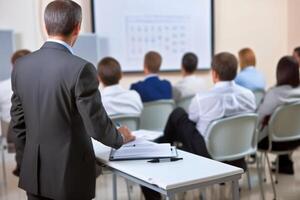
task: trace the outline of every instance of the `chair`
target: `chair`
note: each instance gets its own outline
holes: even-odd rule
[[[9,123],[5,122],[1,120],[1,131],[2,135],[0,135],[0,150],[1,154],[2,170],[2,175],[4,188],[8,187],[7,186],[6,168],[5,159],[5,152],[6,148],[5,141],[7,130],[8,132]]]
[[[263,90],[256,90],[254,91],[253,91],[255,98],[257,107],[261,104],[263,99],[265,95],[265,91]]]
[[[208,127],[207,132],[208,137],[206,141],[206,144],[208,151],[213,159],[221,162],[228,161],[232,161],[244,158],[251,155],[256,153],[257,149],[257,139],[258,133],[256,129],[257,125],[257,114],[248,113],[225,118],[213,121]],[[264,199],[264,194],[262,186],[261,171],[257,161],[257,168],[260,186],[262,198]],[[247,170],[248,184],[250,190],[251,188],[251,184],[249,170]]]
[[[119,125],[124,125],[128,127],[130,130],[134,131],[139,129],[140,119],[140,115],[136,114],[122,114],[118,115],[114,115],[110,116],[111,119],[117,127]]]
[[[274,154],[278,156],[281,155],[291,154],[295,149],[279,150],[273,150],[273,142],[290,142],[300,140],[300,103],[285,105],[278,107],[272,115],[270,119],[268,127],[269,149],[264,151],[265,150],[260,150],[266,157],[271,179],[272,187],[274,194],[274,200],[277,196],[274,181],[272,174],[270,161],[268,155],[268,153]],[[278,170],[278,163],[276,160],[276,168],[275,181],[277,184]]]
[[[181,99],[176,102],[176,106],[179,107],[183,108],[184,110],[188,112],[189,106],[191,102],[194,97],[194,95],[190,95],[192,96],[188,96]]]
[[[175,104],[173,100],[160,100],[151,102],[148,103],[144,103],[144,108],[141,115],[140,122],[140,129],[150,130],[159,131],[163,131],[165,127],[167,121],[170,114],[173,110],[175,106]]]

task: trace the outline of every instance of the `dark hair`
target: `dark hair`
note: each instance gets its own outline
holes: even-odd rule
[[[283,56],[279,61],[277,65],[276,75],[277,77],[277,86],[285,85],[289,85],[293,87],[298,87],[299,85],[299,66],[297,61],[291,56]]]
[[[219,75],[219,79],[222,81],[231,81],[235,79],[237,72],[237,70],[238,62],[236,58],[233,54],[226,52],[221,52],[223,53],[216,54],[213,58],[212,65],[212,69]]]
[[[150,71],[148,72],[154,73],[158,73],[161,66],[162,61],[162,57],[161,56],[158,52],[152,51],[149,52],[145,55],[144,62],[145,67]]]
[[[107,86],[118,84],[121,77],[122,76],[121,67],[118,61],[115,59],[111,57],[104,57],[98,64],[98,75],[100,78],[101,82],[102,82]]]
[[[17,60],[18,59],[22,57],[31,53],[32,52],[26,49],[22,49],[20,50],[19,50],[13,53],[13,54],[11,58],[11,62],[14,66]]]
[[[82,17],[82,13],[80,5],[79,5],[73,1],[69,0],[56,0],[48,4],[45,10],[44,17],[45,24],[48,35],[56,35],[69,36],[77,25],[81,23]]]
[[[295,54],[296,52],[297,54],[300,58],[300,47],[296,47],[294,50]]]
[[[197,57],[194,53],[189,52],[185,54],[184,55],[182,59],[182,66],[184,70],[188,73],[192,73],[196,71],[198,62],[198,58]]]

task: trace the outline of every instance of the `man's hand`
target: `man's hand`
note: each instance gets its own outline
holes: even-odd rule
[[[123,136],[124,144],[125,144],[134,140],[135,140],[135,136],[133,135],[132,134],[130,130],[125,126],[121,126],[123,127],[118,128],[118,130],[121,134]]]

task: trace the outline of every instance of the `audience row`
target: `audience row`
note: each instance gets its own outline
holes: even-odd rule
[[[210,156],[206,148],[205,141],[208,136],[206,132],[207,127],[213,121],[225,117],[246,113],[252,113],[257,111],[259,118],[259,126],[260,130],[259,139],[259,148],[267,150],[269,143],[267,131],[269,118],[278,106],[285,104],[300,102],[299,74],[300,52],[300,48],[295,48],[293,56],[285,56],[280,59],[277,65],[276,72],[276,85],[271,88],[267,91],[261,104],[257,107],[253,91],[264,91],[266,87],[266,83],[263,75],[256,68],[256,60],[254,52],[249,48],[244,48],[238,52],[239,61],[233,54],[226,52],[216,54],[213,58],[211,66],[211,74],[214,87],[208,90],[205,81],[195,75],[197,69],[198,59],[194,53],[186,53],[182,59],[182,72],[183,79],[173,86],[169,81],[161,79],[158,74],[162,63],[162,58],[158,52],[151,51],[146,54],[144,60],[144,72],[145,76],[144,80],[131,85],[130,90],[123,88],[119,83],[122,77],[122,72],[120,63],[114,58],[110,57],[103,58],[98,65],[98,75],[100,84],[99,89],[101,92],[102,102],[106,111],[109,115],[126,114],[141,114],[143,107],[143,103],[165,99],[173,99],[176,101],[190,96],[194,96],[189,108],[188,112],[180,108],[176,108],[170,115],[165,128],[163,136],[155,141],[168,143],[179,142],[183,144],[183,149],[189,152],[210,158]],[[279,172],[293,174],[293,163],[289,155],[283,155],[279,157]],[[159,194],[146,188],[142,188],[144,194],[147,199],[161,199]],[[296,147],[300,145],[300,141],[294,141],[293,143],[281,144],[274,144],[277,148]],[[15,53],[12,58],[13,65],[16,59],[30,53],[29,51],[22,50]],[[1,82],[0,89],[9,88],[10,80]],[[10,103],[4,103],[0,102],[1,112],[10,107]],[[245,168],[244,160],[238,160],[233,164]],[[2,94],[7,93],[7,97],[11,97],[11,92],[3,90]],[[5,114],[0,114],[9,120],[9,111]],[[241,70],[238,74],[238,63],[240,63]],[[19,167],[18,165],[14,173],[18,174]],[[0,99],[4,101],[11,102],[6,99]]]

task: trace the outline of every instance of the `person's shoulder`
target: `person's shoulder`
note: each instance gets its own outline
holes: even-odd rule
[[[159,80],[162,81],[160,82],[166,85],[171,87],[171,82],[170,81],[165,79],[163,79]]]
[[[203,100],[207,99],[214,98],[217,96],[215,95],[220,95],[220,93],[217,93],[212,90],[214,89],[212,89],[205,91],[196,93],[195,95],[195,99],[196,98],[199,100]]]
[[[144,85],[144,81],[138,81],[136,82],[131,84],[130,89],[136,89]]]
[[[251,95],[253,95],[253,92],[249,89],[243,86],[236,84],[234,86],[235,91],[246,94]]]

